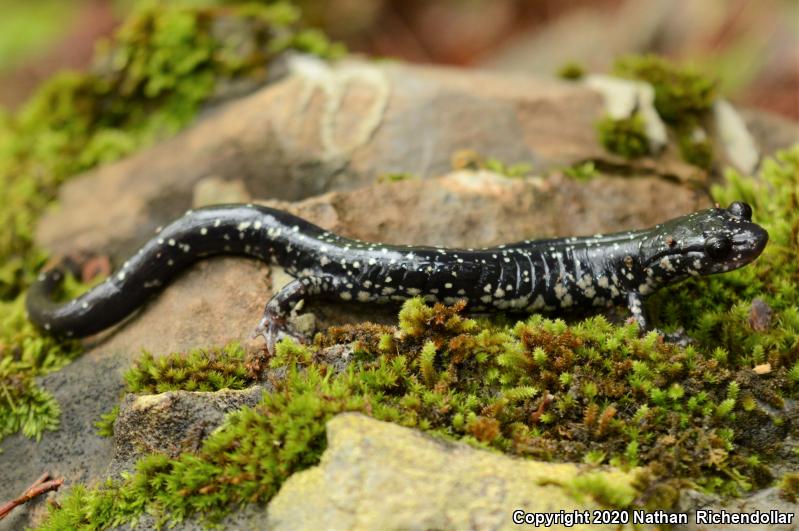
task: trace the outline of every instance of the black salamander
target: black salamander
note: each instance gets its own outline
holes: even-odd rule
[[[727,208],[711,208],[677,218],[649,229],[594,236],[524,241],[490,248],[474,249],[383,245],[340,237],[287,212],[260,206],[237,204],[208,207],[192,211],[162,229],[106,281],[68,303],[55,304],[50,296],[64,276],[58,269],[42,273],[27,295],[27,311],[33,323],[49,333],[80,338],[100,331],[127,317],[193,262],[215,254],[242,254],[281,265],[294,279],[268,301],[258,331],[264,335],[271,350],[290,313],[300,310],[306,299],[317,298],[376,303],[398,303],[414,296],[450,304],[464,298],[472,310],[544,312],[579,307],[600,307],[625,303],[643,330],[648,328],[643,309],[643,298],[661,287],[694,276],[726,272],[746,265],[761,253],[769,239],[766,230],[751,222],[751,207],[738,201]]]

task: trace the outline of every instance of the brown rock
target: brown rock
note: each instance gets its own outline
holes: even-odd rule
[[[305,59],[295,63],[294,74],[251,95],[225,104],[182,134],[131,157],[70,180],[60,191],[60,207],[44,216],[37,233],[37,242],[59,254],[77,248],[104,249],[115,257],[130,251],[143,237],[191,206],[196,185],[210,176],[219,181],[239,180],[253,197],[295,201],[332,190],[348,190],[374,182],[382,174],[407,172],[427,178],[447,172],[453,152],[468,148],[509,163],[530,162],[538,172],[586,160],[604,159],[630,167],[624,161],[610,157],[598,143],[594,123],[604,111],[601,97],[585,87],[563,82],[451,69],[348,62],[333,68]],[[644,171],[687,180],[697,171],[669,155],[657,160],[645,159],[634,163]]]

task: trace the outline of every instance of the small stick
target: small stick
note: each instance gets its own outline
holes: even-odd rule
[[[13,500],[0,505],[0,520],[4,519],[14,508],[27,502],[47,492],[58,489],[64,482],[63,478],[51,480],[49,473],[44,473],[20,496]]]

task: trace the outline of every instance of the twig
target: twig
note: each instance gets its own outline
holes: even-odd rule
[[[14,508],[27,502],[43,494],[53,490],[57,490],[64,482],[63,478],[51,480],[49,473],[44,473],[22,494],[15,499],[4,504],[0,505],[0,520],[6,517]]]

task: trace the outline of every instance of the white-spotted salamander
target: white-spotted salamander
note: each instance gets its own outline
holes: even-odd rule
[[[451,303],[464,298],[472,310],[541,311],[626,304],[643,330],[647,328],[642,305],[643,297],[664,286],[691,276],[726,272],[746,265],[761,253],[769,239],[766,230],[751,222],[751,206],[737,201],[728,208],[711,208],[680,217],[648,229],[595,236],[523,241],[489,248],[475,249],[383,245],[340,237],[286,212],[260,206],[238,204],[207,207],[190,212],[161,230],[112,276],[83,295],[62,305],[52,302],[50,296],[64,276],[59,269],[43,273],[29,291],[26,308],[33,323],[50,333],[79,338],[101,331],[128,316],[193,262],[218,253],[246,255],[281,265],[294,279],[268,301],[259,329],[271,350],[290,313],[300,309],[308,297],[379,303],[399,302],[417,295],[429,300]]]

